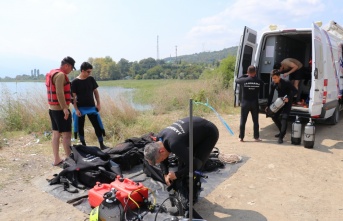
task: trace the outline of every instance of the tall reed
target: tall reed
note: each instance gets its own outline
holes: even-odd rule
[[[50,126],[48,122],[49,117],[48,114],[48,108],[47,104],[46,99],[43,95],[39,95],[40,93],[31,92],[26,94],[26,97],[17,97],[7,92],[1,93],[0,114],[0,132],[9,131],[19,131],[23,130],[28,132],[39,131],[44,131],[49,130]]]
[[[206,103],[207,102],[221,114],[230,114],[235,112],[232,107],[233,101],[233,97],[232,88],[223,90],[221,80],[216,78],[207,80],[187,80],[155,81],[152,85],[151,81],[146,83],[152,87],[142,87],[145,89],[137,92],[143,97],[145,92],[149,94],[145,102],[149,102],[152,106],[151,110],[141,112],[136,110],[126,101],[125,97],[114,98],[110,95],[104,94],[100,94],[102,107],[100,112],[107,135],[104,141],[113,145],[130,137],[135,136],[139,136],[149,132],[157,132],[177,119],[189,115],[189,99],[191,98],[195,101]],[[7,131],[25,131],[28,133],[33,132],[43,135],[45,131],[51,131],[51,125],[48,110],[48,105],[44,95],[39,96],[40,93],[33,91],[24,98],[18,98],[3,91],[0,95],[0,135]],[[86,141],[96,142],[96,138],[93,127],[86,119],[85,130]],[[203,116],[211,113],[211,110],[202,105],[194,105],[194,115]],[[144,84],[145,80],[139,83]]]

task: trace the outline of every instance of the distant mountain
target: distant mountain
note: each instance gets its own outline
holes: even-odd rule
[[[232,47],[221,50],[220,51],[206,52],[197,53],[189,55],[183,55],[176,57],[179,62],[180,60],[189,63],[201,63],[212,64],[217,61],[219,61],[225,58],[230,55],[236,56],[238,47],[237,46],[233,47]],[[162,59],[167,63],[175,62],[175,57],[169,57],[167,58]]]

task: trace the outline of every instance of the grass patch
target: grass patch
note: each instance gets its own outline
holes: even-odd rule
[[[141,112],[134,109],[131,106],[124,98],[119,98],[114,101],[104,93],[100,95],[102,102],[102,108],[100,112],[107,135],[104,142],[114,144],[120,142],[129,137],[136,136],[140,136],[148,132],[157,132],[177,119],[189,115],[189,99],[191,98],[195,101],[206,103],[208,101],[211,106],[220,114],[233,114],[239,111],[238,108],[233,109],[233,92],[232,88],[226,89],[222,88],[222,80],[214,78],[207,80],[132,80],[106,81],[98,81],[99,87],[108,86],[130,88],[135,88],[134,101],[138,103],[150,104],[153,108],[147,111]],[[48,106],[45,96],[37,96],[42,93],[33,91],[27,97],[18,99],[7,93],[0,93],[0,134],[10,131],[22,131],[27,134],[34,133],[43,142],[52,139],[45,133],[51,131],[51,125],[48,113]],[[86,120],[85,129],[85,135],[87,143],[98,143],[93,128],[88,120]],[[194,115],[204,116],[213,112],[208,107],[201,105],[194,105]],[[0,135],[1,140],[7,137]],[[4,145],[0,140],[0,147]]]

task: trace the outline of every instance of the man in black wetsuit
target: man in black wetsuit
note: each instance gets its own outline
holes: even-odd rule
[[[159,163],[167,185],[169,186],[171,182],[177,179],[181,179],[188,176],[189,168],[189,117],[177,121],[170,126],[162,130],[157,136],[158,140],[157,142],[147,144],[144,149],[144,156],[150,165],[154,165]],[[193,142],[194,164],[194,170],[201,170],[207,160],[219,137],[219,132],[216,126],[209,121],[199,117],[193,117]],[[168,157],[170,153],[174,153],[178,157],[179,163],[178,171],[174,172],[169,171]]]
[[[259,92],[263,85],[263,81],[256,76],[256,68],[253,66],[249,66],[247,70],[247,74],[235,80],[236,83],[241,85],[242,93],[241,111],[240,130],[239,139],[242,143],[244,141],[245,131],[245,126],[249,112],[251,112],[253,122],[254,126],[254,137],[255,141],[263,141],[259,137],[259,121],[258,123],[259,105],[258,100]]]
[[[280,76],[280,74],[279,70],[275,69],[274,69],[271,74],[272,74],[272,80],[273,82],[271,86],[271,91],[269,95],[268,104],[268,106],[270,106],[272,102],[274,96],[274,92],[276,89],[278,93],[278,97],[283,97],[287,96],[284,101],[285,101],[285,105],[277,112],[272,117],[272,119],[279,130],[279,133],[274,136],[278,138],[278,142],[279,144],[283,143],[283,139],[286,133],[287,129],[287,120],[291,110],[292,104],[292,100],[294,95],[297,94],[297,90],[292,84],[290,81],[282,79]],[[280,118],[280,114],[281,116],[281,121]],[[267,107],[266,110],[267,112]]]
[[[190,118],[188,117],[179,120],[162,130],[157,137],[157,142],[147,144],[144,148],[144,155],[145,159],[150,165],[154,165],[160,163],[160,167],[164,177],[165,183],[169,186],[174,186],[174,189],[179,193],[181,202],[183,206],[186,218],[188,215],[188,195],[189,189],[188,185],[189,159],[189,126]],[[219,137],[219,132],[216,126],[209,121],[199,117],[193,117],[193,167],[194,171],[201,171],[209,157],[209,156]],[[175,172],[169,171],[169,167],[168,156],[173,152],[178,158],[178,170]],[[202,218],[193,208],[193,218]],[[198,181],[194,180],[193,188]],[[193,198],[197,195],[194,191]],[[196,186],[197,188],[201,186]]]
[[[73,113],[74,135],[76,140],[78,134],[79,134],[81,143],[86,147],[84,132],[85,116],[87,115],[93,126],[101,148],[102,150],[108,148],[104,143],[103,138],[105,136],[105,132],[99,112],[101,109],[99,92],[98,91],[98,85],[95,79],[91,75],[93,67],[90,63],[86,62],[82,62],[80,69],[81,73],[72,81],[71,86],[73,96],[74,100],[73,104],[74,106]],[[94,97],[96,101],[95,104]]]

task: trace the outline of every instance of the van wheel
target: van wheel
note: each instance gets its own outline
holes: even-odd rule
[[[333,114],[329,119],[328,117],[328,123],[332,125],[334,125],[338,123],[339,122],[340,112],[340,108],[339,104],[338,104],[335,109],[334,113]]]

